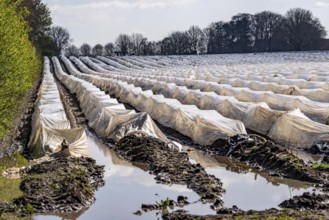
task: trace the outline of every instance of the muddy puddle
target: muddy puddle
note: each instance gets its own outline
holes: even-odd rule
[[[146,171],[119,158],[113,151],[106,147],[92,134],[88,132],[89,155],[96,160],[98,165],[105,165],[105,186],[99,189],[95,195],[96,201],[89,209],[81,211],[75,215],[71,214],[58,216],[52,215],[37,215],[33,217],[37,219],[94,219],[157,219],[157,217],[161,217],[161,213],[156,213],[159,211],[146,212],[142,212],[142,216],[132,214],[141,209],[141,204],[154,204],[168,198],[176,200],[179,195],[188,197],[188,201],[192,203],[198,201],[200,197],[196,193],[184,186],[180,185],[172,185],[170,186],[156,183],[153,176]],[[203,204],[200,202],[188,205],[184,208],[194,214],[202,215],[215,213],[209,206],[209,204]]]
[[[189,152],[190,159],[192,163],[200,163],[206,170],[209,174],[213,174],[223,182],[223,187],[226,191],[223,201],[226,208],[229,208],[235,205],[244,210],[254,209],[255,210],[262,210],[272,208],[279,208],[278,206],[281,202],[294,196],[303,194],[305,192],[311,192],[315,190],[314,188],[308,186],[307,183],[299,181],[270,176],[268,173],[256,170],[252,170],[247,166],[240,162],[226,157],[213,157],[198,151]]]
[[[91,157],[95,159],[98,165],[105,165],[105,186],[99,189],[96,193],[96,201],[89,209],[83,210],[75,214],[68,214],[59,216],[53,215],[35,215],[34,219],[144,219],[154,219],[161,218],[160,211],[142,212],[142,216],[134,215],[135,211],[141,210],[141,204],[154,204],[168,198],[176,200],[179,195],[186,196],[191,204],[183,208],[191,213],[199,215],[215,214],[208,204],[203,204],[199,201],[200,197],[196,193],[184,186],[178,185],[173,185],[169,186],[161,184],[157,184],[153,176],[139,167],[121,159],[111,150],[102,144],[92,133],[88,133],[89,152]],[[221,179],[224,184],[223,186],[226,191],[224,195],[224,207],[231,207],[236,204],[239,208],[247,210],[249,209],[260,210],[274,207],[278,208],[279,203],[296,195],[300,195],[304,192],[313,190],[303,182],[278,178],[270,176],[263,172],[252,170],[237,161],[222,157],[212,157],[204,154],[198,151],[191,151],[189,154],[191,162],[200,164],[205,167],[207,172]],[[174,210],[181,209],[176,207]]]

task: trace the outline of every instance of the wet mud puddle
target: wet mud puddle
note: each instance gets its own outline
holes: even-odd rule
[[[192,163],[199,163],[206,169],[207,173],[215,175],[218,178],[223,182],[223,187],[226,191],[223,198],[225,207],[230,208],[235,205],[244,210],[262,210],[272,208],[276,208],[281,209],[277,206],[285,200],[289,199],[297,195],[301,195],[305,192],[313,192],[315,188],[308,186],[307,183],[300,181],[270,176],[268,173],[256,170],[252,170],[247,166],[240,162],[226,157],[212,157],[196,150],[194,151],[188,152]]]
[[[161,213],[158,211],[142,212],[141,216],[132,214],[141,209],[141,204],[154,204],[167,198],[176,200],[179,195],[186,196],[191,204],[183,208],[191,213],[199,215],[215,214],[215,211],[210,208],[210,204],[203,204],[199,201],[200,197],[194,192],[185,186],[179,185],[172,185],[170,186],[156,183],[153,176],[146,171],[130,163],[119,158],[116,153],[102,144],[92,133],[88,132],[88,138],[89,152],[90,156],[96,160],[98,165],[105,165],[105,186],[99,189],[95,194],[96,200],[94,204],[89,208],[74,214],[52,215],[35,215],[33,219],[144,219],[161,219]],[[215,158],[195,150],[188,153],[192,163],[199,163],[206,168],[207,173],[217,176],[224,184],[223,186],[226,191],[224,195],[224,206],[229,208],[235,205],[242,209],[248,210],[249,209],[260,210],[274,207],[278,208],[279,203],[296,195],[300,195],[304,192],[314,190],[311,188],[306,188],[306,184],[302,182],[277,178],[269,176],[261,172],[250,172],[249,168],[238,162],[227,158],[219,157]],[[180,209],[179,207],[174,210]]]
[[[166,200],[167,197],[176,201],[179,195],[188,197],[188,201],[192,203],[197,201],[201,198],[195,192],[182,185],[172,185],[170,186],[156,183],[154,176],[140,168],[130,163],[119,158],[115,152],[105,146],[91,133],[87,133],[89,149],[89,155],[96,160],[98,165],[105,165],[105,185],[97,191],[95,195],[96,199],[95,203],[88,209],[75,214],[67,214],[58,216],[52,215],[35,215],[34,219],[104,219],[115,219],[119,220],[134,219],[153,219],[161,218],[161,213],[156,213],[160,211],[142,212],[141,216],[132,214],[141,209],[141,204],[154,204],[162,200]],[[203,204],[200,202],[188,205],[183,208],[194,214],[202,215],[209,214],[215,214],[208,204]],[[174,210],[181,209],[176,207]]]

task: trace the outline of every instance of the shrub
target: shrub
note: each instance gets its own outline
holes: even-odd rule
[[[17,7],[20,3],[20,1],[2,0],[0,2],[0,140],[11,130],[13,118],[17,113],[24,94],[32,87],[34,81],[39,77],[41,70],[41,60],[29,39],[28,34],[30,29],[24,18],[27,12],[26,8],[17,9]]]

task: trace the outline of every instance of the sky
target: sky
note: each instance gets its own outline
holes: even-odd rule
[[[229,21],[231,17],[239,13],[249,13],[254,14],[266,10],[282,14],[285,14],[289,9],[298,7],[309,10],[318,18],[327,31],[329,37],[329,0],[43,0],[48,6],[52,12],[53,24],[64,27],[68,29],[73,39],[73,44],[79,46],[85,42],[93,46],[98,43],[103,44],[114,42],[117,36],[122,33],[128,34],[137,33],[141,33],[150,40],[160,40],[168,35],[171,31],[181,31],[186,30],[193,25],[197,25],[201,28],[207,27],[210,23],[220,21]]]

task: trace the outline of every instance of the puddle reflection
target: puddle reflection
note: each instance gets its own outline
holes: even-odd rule
[[[279,178],[270,176],[265,172],[255,170],[251,170],[248,166],[238,161],[230,159],[226,157],[212,157],[195,150],[196,151],[189,152],[190,160],[195,163],[199,163],[204,167],[209,174],[213,174],[223,182],[223,186],[226,191],[224,195],[224,205],[229,208],[235,205],[242,209],[247,210],[251,209],[258,210],[268,209],[274,207],[279,208],[278,204],[285,200],[297,195],[312,191],[314,188],[307,186],[307,183],[290,179]]]
[[[157,219],[156,211],[144,213],[142,216],[136,216],[133,213],[141,209],[141,204],[154,204],[168,198],[176,200],[179,195],[187,196],[189,202],[197,201],[200,197],[193,191],[182,185],[172,185],[170,186],[156,183],[153,176],[128,162],[121,159],[113,151],[106,147],[92,134],[88,133],[88,140],[90,157],[94,158],[99,165],[105,165],[105,186],[101,188],[95,193],[96,201],[89,209],[75,215],[52,216],[36,215],[35,219],[117,219],[144,219]],[[203,204],[199,202],[185,207],[190,213],[202,215],[216,213],[210,209],[210,204]]]
[[[179,195],[187,196],[190,202],[198,201],[200,197],[193,191],[182,185],[172,185],[170,186],[156,183],[153,176],[149,174],[141,168],[121,159],[116,153],[102,144],[92,133],[87,132],[90,156],[96,160],[98,165],[105,165],[105,178],[106,184],[95,193],[96,198],[96,202],[88,209],[83,210],[78,213],[58,216],[46,215],[36,215],[34,219],[125,219],[157,219],[156,211],[144,213],[141,217],[132,214],[141,208],[141,204],[154,204],[168,198],[176,200]],[[242,209],[247,210],[251,209],[260,210],[275,207],[281,202],[295,195],[299,195],[307,191],[311,191],[313,188],[306,188],[306,183],[288,179],[283,179],[269,176],[264,172],[253,170],[241,162],[224,157],[212,157],[196,150],[188,152],[192,163],[199,163],[205,168],[207,172],[216,176],[223,182],[223,186],[226,191],[224,195],[224,203],[225,207],[231,207],[235,205]],[[200,215],[215,214],[213,210],[210,209],[209,204],[203,204],[199,202],[183,208],[191,213]]]

